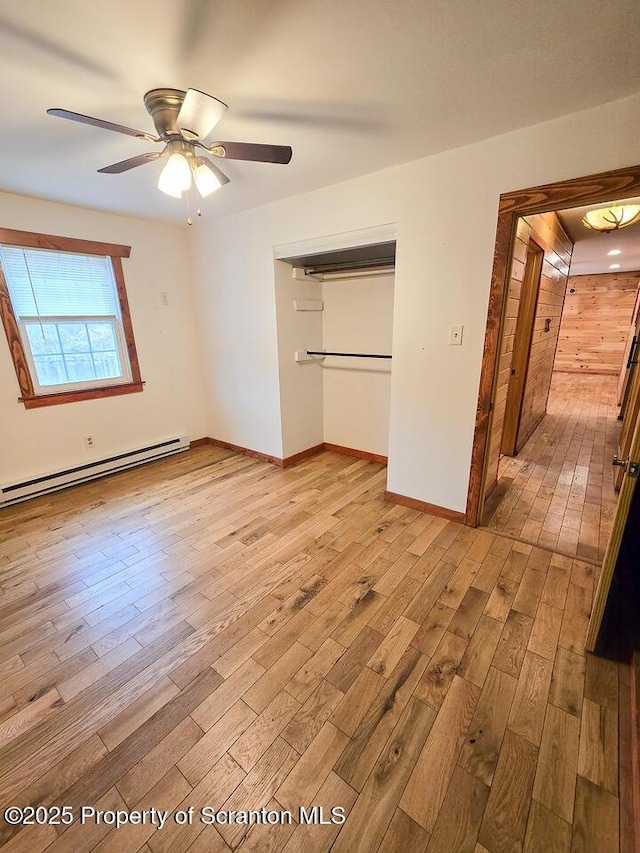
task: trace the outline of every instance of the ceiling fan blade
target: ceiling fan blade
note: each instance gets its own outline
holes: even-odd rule
[[[99,169],[98,172],[108,174],[115,174],[123,172],[157,159],[163,156],[164,152],[148,152],[137,156]]]
[[[176,127],[191,134],[196,138],[203,139],[207,137],[222,118],[228,109],[227,105],[212,96],[195,89],[188,89],[176,120]]]
[[[78,113],[58,108],[52,108],[47,110],[47,114],[112,131],[144,139],[151,141],[155,141],[155,137],[150,134],[115,123]]]
[[[292,157],[292,148],[288,146],[231,142],[217,142],[206,150],[218,157],[229,159],[288,164]]]

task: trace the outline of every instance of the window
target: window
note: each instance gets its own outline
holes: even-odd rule
[[[121,257],[128,256],[130,247],[15,232],[0,228],[0,307],[21,390],[21,400],[27,408],[142,390],[122,271]]]

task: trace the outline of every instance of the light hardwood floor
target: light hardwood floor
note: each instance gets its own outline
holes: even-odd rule
[[[617,448],[617,440],[620,427],[616,402],[617,378],[613,376],[583,375],[556,373],[553,377],[547,414],[517,457],[501,457],[498,485],[490,497],[485,510],[485,526],[533,543],[601,563],[609,536],[617,499],[614,489],[614,469],[611,463]]]
[[[141,468],[7,509],[0,514],[0,797],[1,804],[94,805],[100,809],[283,808],[343,806],[349,817],[341,825],[210,826],[194,825],[130,825],[117,830],[101,825],[11,827],[0,821],[0,837],[7,851],[240,851],[429,853],[533,851],[617,853],[619,848],[618,745],[618,665],[582,653],[593,592],[593,565],[382,501],[387,470],[376,464],[326,452],[287,471],[225,450],[204,447]]]

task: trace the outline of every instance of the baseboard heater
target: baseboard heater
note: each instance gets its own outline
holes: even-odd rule
[[[100,477],[189,449],[190,441],[188,436],[183,435],[167,440],[53,473],[31,478],[23,481],[5,485],[0,488],[0,507],[9,505],[53,491]]]

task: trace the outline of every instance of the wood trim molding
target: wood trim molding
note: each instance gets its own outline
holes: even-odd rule
[[[13,309],[7,284],[1,264],[0,265],[0,313],[14,367],[18,381],[21,399],[34,398],[34,389],[16,318]]]
[[[515,456],[525,442],[521,434],[522,417],[534,332],[534,327],[540,293],[542,271],[546,252],[533,238],[529,236],[515,330],[511,366],[511,374],[507,388],[507,397],[501,437],[501,452],[508,456]]]
[[[319,444],[285,458],[282,461],[282,467],[286,468],[294,466],[300,462],[321,452],[326,449],[326,445],[322,444]]]
[[[279,467],[284,467],[282,458],[270,455],[228,442],[209,437],[207,440],[209,444],[222,448],[232,450],[238,453],[244,454],[278,466]]]
[[[31,232],[6,228],[0,228],[0,243],[4,244],[30,248],[45,249],[84,254],[108,256],[114,258],[130,257],[131,247],[123,245]]]
[[[190,448],[194,448],[211,444],[212,443],[210,438],[205,436],[200,438],[190,440],[190,445],[189,443]]]
[[[616,200],[640,194],[640,165],[627,168],[510,192],[500,196],[485,338],[475,424],[466,512],[466,523],[477,527],[482,506],[482,493],[488,442],[490,432],[493,390],[495,383],[502,323],[510,269],[511,248],[518,218],[529,214],[553,211],[568,207]]]
[[[388,457],[383,455],[377,454],[348,447],[325,442],[322,446],[324,450],[363,459],[384,465],[388,465]]]
[[[75,390],[50,394],[42,394],[28,397],[24,395],[18,401],[23,403],[26,409],[48,407],[72,402],[76,402],[110,397],[142,392],[144,388],[144,382],[131,382],[122,384],[82,390]]]
[[[251,456],[284,468],[292,467],[302,461],[324,451],[328,451],[363,459],[387,465],[387,457],[355,449],[327,443],[318,444],[285,458],[276,457],[248,448],[209,437],[195,440],[190,446],[197,446],[207,443]]]
[[[444,518],[447,520],[462,524],[466,524],[466,514],[440,506],[389,491],[385,491],[384,496],[385,501],[401,505],[422,512]]]
[[[116,256],[112,256],[111,259],[121,312],[121,316],[125,338],[125,342],[127,350],[133,383],[141,383],[141,377],[130,312],[125,283],[121,257]]]

